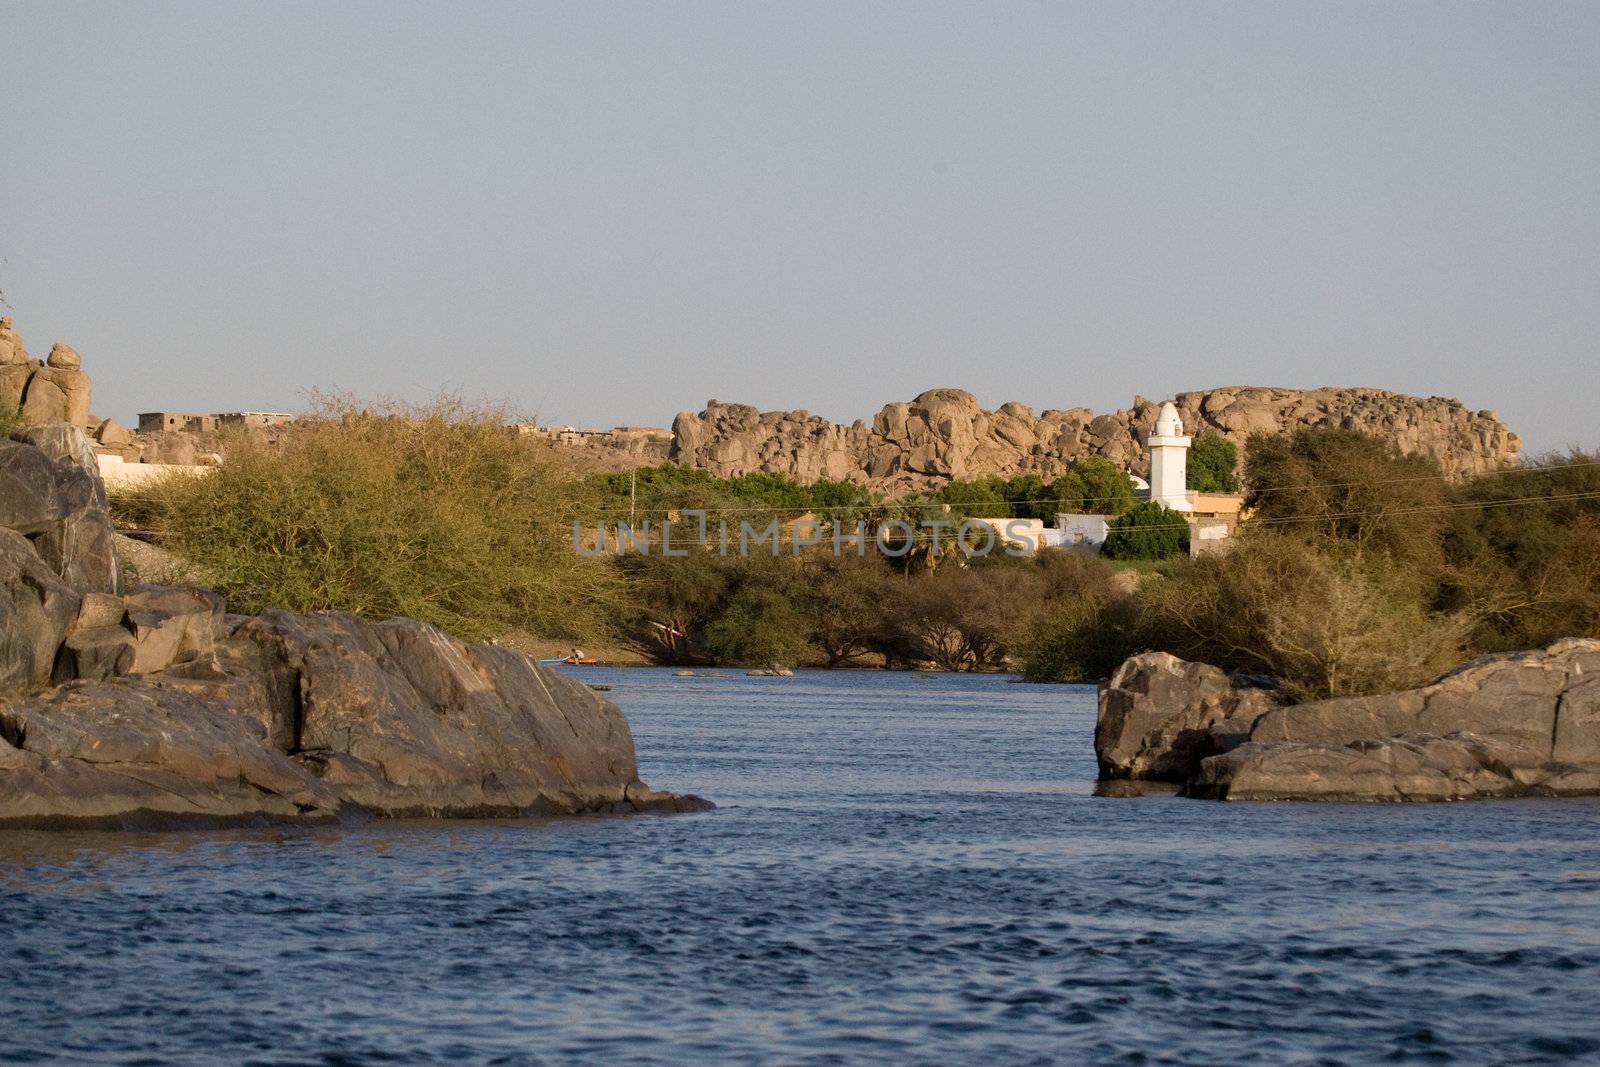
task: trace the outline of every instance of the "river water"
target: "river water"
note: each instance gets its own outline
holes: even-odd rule
[[[749,1064],[753,1063],[1556,1062],[1600,1059],[1600,802],[1569,800],[1402,806],[1222,804],[1165,797],[1092,797],[1093,689],[1013,684],[1003,677],[815,672],[789,679],[677,678],[666,670],[581,668],[585,681],[607,683],[633,723],[644,777],[656,787],[701,792],[722,806],[707,814],[531,822],[374,823],[325,829],[124,835],[0,832],[0,1060],[82,1062]]]

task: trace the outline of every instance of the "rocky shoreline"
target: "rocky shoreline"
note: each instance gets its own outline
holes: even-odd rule
[[[1167,783],[1188,796],[1227,800],[1432,801],[1500,797],[1600,795],[1600,640],[1566,639],[1541,650],[1493,655],[1467,663],[1420,690],[1282,705],[1270,679],[1227,675],[1216,667],[1184,661],[1165,653],[1144,653],[1126,660],[1100,689],[1095,747],[1104,794],[1137,795],[1140,781]]]
[[[235,825],[253,822],[319,823],[359,814],[392,817],[490,817],[706,809],[701,798],[654,791],[639,780],[631,734],[620,709],[588,687],[506,647],[462,642],[413,619],[367,622],[341,613],[230,615],[220,595],[197,587],[144,585],[123,590],[104,498],[87,441],[76,427],[56,425],[24,430],[25,440],[0,441],[0,826],[128,828]]]

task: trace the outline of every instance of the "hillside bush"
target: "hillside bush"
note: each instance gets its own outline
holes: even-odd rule
[[[607,561],[582,558],[571,547],[570,516],[586,504],[583,487],[552,462],[543,446],[515,434],[500,411],[472,408],[449,398],[426,405],[358,406],[346,399],[325,399],[273,446],[247,434],[229,442],[227,462],[208,478],[170,478],[145,492],[133,508],[214,579],[236,610],[255,612],[273,606],[297,611],[340,610],[371,618],[411,616],[472,640],[520,629],[551,636],[591,637],[602,632],[623,601],[619,573]]]

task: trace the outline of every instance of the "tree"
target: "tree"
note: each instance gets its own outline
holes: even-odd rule
[[[1187,466],[1187,489],[1211,493],[1236,493],[1239,487],[1236,471],[1238,459],[1237,449],[1233,442],[1218,434],[1206,432],[1196,436],[1189,451]]]
[[[1181,514],[1153,500],[1137,504],[1112,522],[1103,550],[1106,556],[1115,559],[1159,560],[1187,553],[1190,541],[1190,529],[1187,521]]]
[[[1116,515],[1125,512],[1136,503],[1132,483],[1126,472],[1104,456],[1092,455],[1077,461],[1070,466],[1067,473],[1050,485],[1050,489],[1059,503],[1058,510],[1069,513],[1103,514]]]
[[[1410,562],[1416,572],[1434,569],[1439,563],[1447,488],[1437,461],[1419,454],[1402,454],[1391,442],[1357,431],[1327,428],[1302,428],[1291,434],[1253,434],[1246,450],[1246,508],[1254,510],[1253,523],[1328,541],[1358,556],[1371,552]]]
[[[706,630],[707,644],[719,662],[765,667],[794,667],[811,649],[806,634],[806,619],[794,602],[777,589],[758,585],[751,585],[740,589],[730,600],[726,609]]]
[[[810,581],[805,583],[803,596],[812,639],[825,655],[829,667],[843,666],[880,644],[889,630],[888,608],[897,594],[900,581],[874,552],[868,557],[823,555],[807,562]]]

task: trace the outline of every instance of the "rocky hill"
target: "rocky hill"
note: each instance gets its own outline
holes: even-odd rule
[[[1037,414],[1020,403],[1007,403],[992,411],[983,409],[972,394],[956,389],[933,389],[908,402],[885,405],[871,421],[842,425],[802,411],[762,412],[751,406],[710,401],[701,413],[680,412],[673,425],[672,460],[726,477],[753,472],[781,473],[807,482],[822,478],[850,481],[889,491],[925,488],[953,479],[1032,472],[1053,480],[1075,460],[1098,453],[1143,476],[1149,467],[1143,441],[1155,423],[1160,404],[1138,397],[1131,408],[1098,416],[1088,408],[1053,409]],[[1458,477],[1514,464],[1521,441],[1490,411],[1472,412],[1454,399],[1414,397],[1375,389],[1230,387],[1178,394],[1174,399],[1188,432],[1216,432],[1240,444],[1253,432],[1316,426],[1356,429],[1394,441],[1403,450],[1433,456],[1449,475]]]

